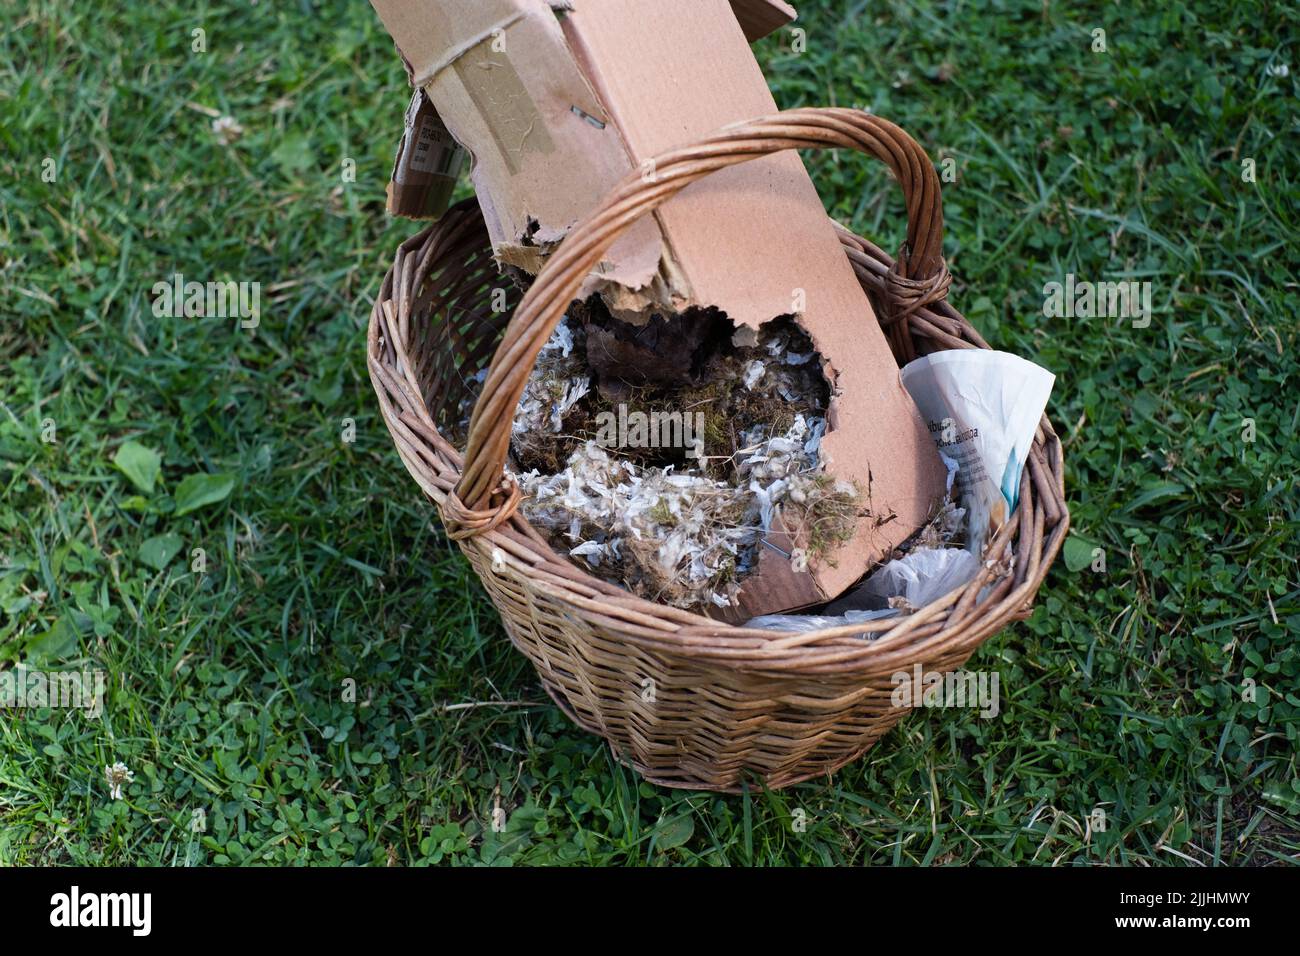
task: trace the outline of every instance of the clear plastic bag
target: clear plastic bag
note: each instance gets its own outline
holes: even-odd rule
[[[973,579],[979,571],[980,560],[968,550],[951,548],[928,548],[915,551],[883,565],[861,584],[827,606],[826,611],[836,614],[879,608],[914,610],[923,607]]]
[[[766,615],[750,620],[746,626],[791,631],[806,632],[885,618],[922,607],[970,581],[979,572],[979,559],[965,549],[934,548],[918,550],[882,566],[861,584],[827,606],[828,615]]]
[[[838,616],[800,615],[765,615],[751,619],[743,626],[786,631],[808,632],[870,621],[895,615],[899,612],[893,609],[887,608],[874,611],[850,611]]]

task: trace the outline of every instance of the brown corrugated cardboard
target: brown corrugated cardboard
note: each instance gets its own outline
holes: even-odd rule
[[[666,149],[687,143],[731,122],[774,113],[777,109],[728,0],[661,0],[651,6],[632,0],[371,0],[451,132],[475,157],[473,177],[499,259],[534,273],[547,252],[624,174]],[[869,509],[851,542],[805,572],[796,572],[785,555],[802,544],[775,529],[732,618],[806,605],[836,596],[922,524],[943,491],[945,474],[923,423],[900,383],[897,366],[798,155],[786,152],[719,172],[673,198],[616,243],[589,283],[621,318],[629,310],[717,307],[737,323],[753,326],[794,312],[821,354],[834,392],[821,454],[829,474],[858,483]]]

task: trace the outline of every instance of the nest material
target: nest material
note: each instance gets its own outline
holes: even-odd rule
[[[629,383],[612,368],[607,345],[613,334],[606,320],[594,340],[590,308],[565,317],[542,349],[513,419],[511,468],[525,495],[522,511],[533,525],[551,533],[554,547],[585,563],[591,572],[648,599],[680,608],[733,605],[744,577],[756,567],[758,545],[777,517],[803,540],[811,557],[826,555],[851,535],[859,512],[859,489],[822,472],[819,452],[830,390],[810,339],[790,318],[779,319],[755,330],[735,327],[718,313],[702,317],[712,331],[694,339],[692,360],[677,382]],[[634,443],[610,448],[603,426],[618,418],[667,412],[692,417],[694,442]],[[590,350],[597,349],[602,357],[593,363]],[[473,396],[462,406],[465,419]]]

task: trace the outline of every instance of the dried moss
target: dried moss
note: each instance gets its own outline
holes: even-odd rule
[[[853,538],[860,518],[864,516],[863,496],[856,484],[839,481],[823,472],[811,476],[812,490],[806,493],[805,502],[788,504],[783,513],[786,523],[798,537],[806,542],[805,548],[810,560],[823,560],[835,566],[834,553]]]

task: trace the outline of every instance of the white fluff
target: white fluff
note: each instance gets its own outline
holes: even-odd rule
[[[760,538],[772,525],[783,503],[804,504],[818,483],[820,443],[827,427],[823,418],[797,415],[787,432],[771,435],[769,426],[759,424],[743,433],[734,460],[738,478],[734,484],[706,477],[692,461],[681,472],[670,466],[649,467],[613,457],[593,440],[575,449],[558,475],[542,475],[536,470],[517,477],[525,498],[521,510],[532,524],[562,536],[572,543],[568,553],[595,568],[623,565],[624,583],[653,598],[689,608],[706,602],[723,607],[732,605],[740,586],[736,579],[755,566]],[[564,416],[591,390],[591,379],[566,318],[545,345],[515,413],[513,434],[561,433]],[[782,366],[804,364],[813,354],[788,356],[789,336],[783,332],[761,340],[774,362],[751,361],[742,369],[741,382],[751,390],[761,383],[790,398],[791,374]],[[671,582],[671,593],[657,593],[656,582]],[[644,587],[627,580],[627,574],[644,576]]]

